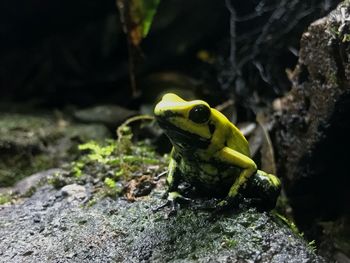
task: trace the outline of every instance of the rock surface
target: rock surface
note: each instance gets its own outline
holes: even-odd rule
[[[343,253],[350,257],[349,238],[343,233],[349,233],[349,226],[338,222],[348,222],[350,213],[349,200],[350,200],[348,168],[348,156],[350,125],[349,119],[350,107],[350,1],[344,1],[326,17],[312,23],[302,37],[298,64],[291,77],[293,84],[293,88],[287,96],[280,100],[274,134],[274,144],[277,155],[277,163],[279,175],[283,177],[288,196],[294,211],[295,218],[298,224],[310,239],[315,239],[320,243],[324,242],[322,235],[328,235],[325,248],[332,254]]]
[[[346,121],[342,117],[347,117],[349,112],[350,90],[350,36],[347,32],[350,28],[350,1],[345,1],[326,17],[312,23],[302,37],[298,64],[292,76],[293,86],[291,91],[281,102],[280,112],[277,120],[276,137],[276,145],[279,156],[278,164],[280,170],[291,185],[309,173],[311,169],[306,165],[309,159],[314,155],[318,145],[322,142],[328,134],[336,129],[347,128],[346,123],[339,127],[331,127],[333,121]]]
[[[0,188],[10,186],[19,180],[36,172],[52,167],[56,167],[66,161],[70,161],[77,144],[91,140],[102,140],[112,136],[105,126],[100,124],[86,124],[72,123],[56,117],[51,113],[44,114],[30,113],[0,113]]]
[[[25,178],[19,181],[12,187],[4,188],[0,188],[0,194],[4,194],[8,192],[19,196],[23,196],[30,192],[35,190],[37,186],[42,183],[45,183],[47,179],[57,173],[63,172],[63,170],[58,168],[53,168],[46,171],[39,172]]]
[[[167,218],[165,210],[153,213],[151,208],[165,201],[158,197],[159,193],[155,192],[150,196],[131,202],[121,199],[113,200],[109,198],[99,201],[91,207],[84,206],[81,194],[89,190],[89,186],[69,185],[57,191],[50,186],[43,186],[31,197],[16,205],[0,205],[0,262],[190,262],[325,262],[322,258],[318,257],[301,237],[290,230],[288,226],[279,221],[272,215],[251,209],[225,214],[215,215],[211,212],[200,210],[196,210],[192,207],[182,207],[176,216]]]
[[[122,122],[131,117],[137,114],[137,111],[133,111],[123,107],[116,105],[99,105],[101,106],[96,106],[88,108],[75,111],[73,114],[76,119],[82,122],[91,123],[101,123],[105,125],[114,129],[118,127]]]

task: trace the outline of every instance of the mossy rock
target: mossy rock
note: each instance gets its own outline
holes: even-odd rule
[[[6,113],[0,113],[0,187],[4,187],[12,185],[19,180],[36,172],[57,166],[63,162],[71,160],[77,145],[78,144],[92,139],[101,140],[111,136],[106,127],[102,125],[90,124],[74,124],[54,117],[53,114],[28,114]]]
[[[83,200],[89,191],[89,185],[79,186],[75,184],[69,187],[70,191],[55,190],[52,186],[43,186],[32,196],[21,204],[14,206],[0,206],[0,256],[6,262],[153,262],[324,262],[300,235],[293,232],[288,226],[267,212],[259,212],[254,209],[237,210],[222,214],[198,209],[194,206],[182,207],[175,216],[167,217],[168,211],[164,210],[155,213],[151,210],[163,202],[158,192],[131,202],[119,197],[116,201],[108,197],[98,201],[92,206],[83,205]]]

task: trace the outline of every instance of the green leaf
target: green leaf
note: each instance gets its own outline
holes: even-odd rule
[[[135,12],[131,14],[134,18],[139,20],[140,21],[139,26],[141,28],[142,38],[146,37],[149,31],[155,14],[158,6],[160,2],[160,0],[133,0],[134,10]]]
[[[117,0],[117,6],[120,12],[124,30],[128,36],[131,42],[134,46],[138,46],[142,40],[142,39],[146,37],[150,30],[154,16],[156,13],[157,8],[161,0]]]

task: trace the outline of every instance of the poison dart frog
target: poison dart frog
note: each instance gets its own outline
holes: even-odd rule
[[[220,201],[216,204],[220,207],[226,207],[235,203],[242,197],[252,200],[265,209],[273,209],[280,191],[281,186],[280,181],[276,176],[257,169],[257,166],[251,157],[247,140],[236,126],[231,123],[224,115],[217,110],[210,107],[206,101],[198,100],[186,101],[172,92],[164,95],[159,103],[155,106],[154,113],[157,121],[173,145],[166,181],[168,186],[167,197],[167,205],[171,204],[174,210],[178,201],[185,198],[180,192],[178,187],[181,182],[186,182],[193,186],[195,190],[209,197],[218,197]]]

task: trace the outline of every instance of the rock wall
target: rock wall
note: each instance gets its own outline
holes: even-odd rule
[[[350,62],[350,1],[345,1],[327,16],[312,23],[302,37],[298,63],[291,77],[293,87],[290,93],[280,100],[276,116],[276,123],[273,136],[277,154],[278,173],[282,177],[298,223],[313,237],[319,236],[320,226],[317,222],[334,221],[345,215],[350,215],[349,205],[350,197],[348,189],[349,180],[348,163],[348,155],[350,127]]]

